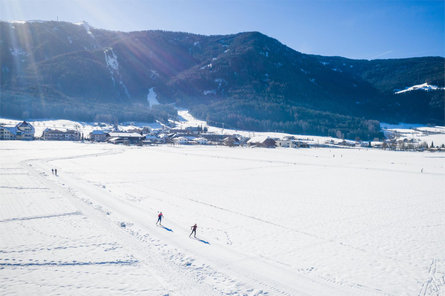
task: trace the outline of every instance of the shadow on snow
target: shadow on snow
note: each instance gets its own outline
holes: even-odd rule
[[[209,242],[195,237],[195,240],[202,242],[202,243],[210,245],[210,243]]]
[[[166,227],[162,225],[160,225],[158,226],[170,232],[174,232],[173,231],[171,228]]]

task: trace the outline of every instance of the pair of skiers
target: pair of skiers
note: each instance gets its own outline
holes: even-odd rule
[[[192,230],[189,236],[190,238],[193,233],[195,238],[196,238],[196,236],[197,224],[195,223],[192,227],[191,225],[191,230]],[[158,219],[156,223],[157,226],[158,224],[162,226],[162,222],[163,214],[164,213],[160,212],[158,214]]]
[[[57,176],[57,169],[52,169],[52,174]]]

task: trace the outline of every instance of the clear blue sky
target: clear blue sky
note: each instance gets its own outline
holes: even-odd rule
[[[92,27],[125,31],[157,29],[189,32],[203,34],[226,34],[247,31],[259,31],[277,39],[292,48],[301,52],[325,55],[337,55],[352,58],[372,59],[377,58],[395,58],[419,56],[445,56],[445,1],[375,0],[324,1],[319,0],[160,0],[0,0],[0,19],[8,21],[13,20],[60,20],[72,22],[87,21]]]

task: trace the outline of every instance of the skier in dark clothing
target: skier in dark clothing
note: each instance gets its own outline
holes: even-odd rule
[[[157,219],[156,226],[159,222],[159,225],[163,225],[160,223],[162,222],[163,214],[162,212],[159,212],[158,217],[158,221]]]
[[[54,169],[55,174],[57,177],[57,169]]]
[[[193,224],[195,225],[191,226],[192,231],[189,236],[190,237],[193,233],[195,238],[196,238],[196,234],[197,224]]]

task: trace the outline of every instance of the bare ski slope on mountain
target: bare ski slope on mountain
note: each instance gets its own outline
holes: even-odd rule
[[[445,204],[443,193],[445,158],[443,154],[391,152],[374,150],[284,149],[262,149],[184,146],[134,147],[72,143],[2,141],[0,145],[0,295],[46,294],[135,295],[442,295],[445,288]],[[165,214],[164,227],[155,226],[158,210]],[[190,227],[198,223],[198,239],[189,239]],[[51,175],[51,168],[57,168],[59,176]]]

